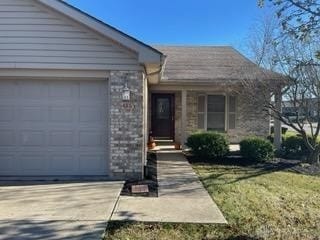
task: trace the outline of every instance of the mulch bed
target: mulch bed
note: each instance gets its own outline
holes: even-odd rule
[[[140,181],[126,181],[123,188],[121,192],[121,196],[128,196],[145,197],[158,197],[158,185],[156,181],[150,180],[142,180]],[[132,193],[131,190],[132,185],[148,185],[149,189],[149,192],[147,193]]]
[[[272,162],[263,163],[259,163],[255,164],[255,167],[260,168],[258,167],[264,168],[268,168],[275,171],[280,170],[284,171],[297,173],[301,174],[317,176],[317,175],[320,176],[320,166],[310,164],[300,160],[296,160],[279,158],[275,158]]]
[[[320,176],[320,166],[314,165],[310,165],[312,164],[301,162],[302,161],[297,161],[297,164],[294,166],[288,169],[288,171],[308,175]],[[289,161],[291,160],[286,160],[282,159],[282,161]]]
[[[293,160],[289,159],[277,158],[270,162],[253,162],[247,159],[245,159],[238,155],[234,155],[226,157],[227,158],[211,161],[199,161],[193,157],[190,153],[187,153],[186,156],[190,163],[200,163],[202,162],[208,164],[212,163],[213,164],[230,165],[246,167],[268,171],[272,172],[273,171],[286,171],[291,172],[308,175],[320,176],[320,166],[316,165],[312,165],[300,160]]]

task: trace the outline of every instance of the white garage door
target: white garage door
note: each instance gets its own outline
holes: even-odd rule
[[[107,175],[107,81],[101,81],[26,81],[0,80],[0,176],[57,176],[65,175],[69,176],[84,175]]]

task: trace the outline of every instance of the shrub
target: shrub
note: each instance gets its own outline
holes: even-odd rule
[[[274,143],[274,134],[271,134],[267,136],[267,140],[268,140],[272,143]],[[282,143],[284,141],[285,137],[285,135],[282,135],[281,140],[282,138]]]
[[[228,154],[229,150],[229,144],[224,134],[213,132],[203,132],[201,133],[195,133],[189,136],[187,140],[186,144],[191,150],[193,154],[197,159],[202,158],[202,160],[208,160],[220,158],[224,157]]]
[[[302,137],[303,136],[296,135],[294,136],[292,136],[286,137],[282,143],[282,150],[285,157],[292,158],[300,158],[303,156],[307,156],[308,154],[308,150],[306,146]]]
[[[240,142],[240,149],[241,155],[245,158],[249,160],[256,161],[266,161],[271,160],[274,156],[274,148],[271,142],[263,138],[255,137],[250,137],[245,139]]]

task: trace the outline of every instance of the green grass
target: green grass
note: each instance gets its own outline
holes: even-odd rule
[[[139,240],[152,239],[195,239],[193,240],[202,239],[206,240],[213,239],[289,239],[320,239],[320,177],[301,175],[282,171],[272,172],[260,169],[245,167],[222,165],[197,164],[193,167],[199,175],[204,185],[224,214],[230,225],[206,224],[170,224],[166,223],[158,224],[136,223],[126,223],[114,222],[110,223],[107,231],[106,240],[125,239],[135,239]]]
[[[295,131],[289,130],[285,133],[287,134],[282,135],[284,138],[285,139],[292,136],[295,136],[300,135]],[[318,136],[317,139],[320,143],[320,136]]]
[[[282,136],[285,138],[292,136],[296,136],[298,133],[295,131],[291,131],[289,130],[286,132],[287,133]]]

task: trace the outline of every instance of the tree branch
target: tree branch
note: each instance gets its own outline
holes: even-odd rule
[[[313,15],[318,16],[320,17],[320,12],[317,12],[313,11],[309,8],[307,8],[296,2],[292,0],[286,0],[288,1],[294,5],[295,6]]]

